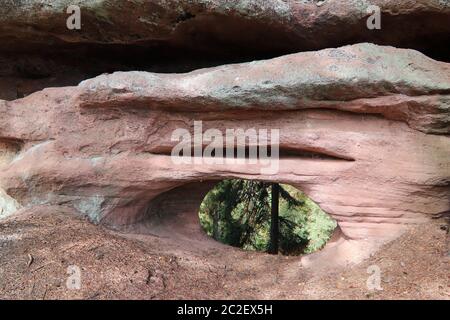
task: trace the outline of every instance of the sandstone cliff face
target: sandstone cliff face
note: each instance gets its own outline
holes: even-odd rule
[[[405,225],[426,221],[430,216],[450,211],[450,64],[432,59],[414,50],[363,43],[336,48],[292,54],[272,59],[200,69],[187,73],[162,74],[142,71],[114,72],[83,81],[79,85],[45,89],[20,99],[0,100],[0,215],[10,215],[21,206],[47,205],[68,206],[96,222],[118,228],[140,223],[156,214],[179,217],[185,225],[195,226],[198,206],[204,195],[215,182],[227,178],[246,178],[288,183],[302,190],[337,220],[344,236],[349,239],[383,239],[397,236]],[[234,44],[242,50],[276,53],[320,48],[361,41],[422,48],[435,52],[434,42],[421,41],[450,34],[450,9],[447,1],[374,1],[386,14],[386,29],[381,33],[369,33],[362,25],[367,17],[364,1],[221,1],[145,1],[124,2],[106,1],[77,1],[86,11],[84,32],[70,33],[55,21],[64,20],[67,1],[23,1],[1,7],[0,40],[11,44],[11,50],[41,48],[51,40],[56,49],[71,43],[135,45],[139,41],[152,48],[172,47],[212,52],[225,48],[221,43]],[[261,174],[261,166],[248,164],[174,164],[169,154],[176,144],[171,138],[174,130],[185,129],[193,133],[194,121],[202,121],[203,129],[278,129],[280,133],[280,166],[277,174]],[[62,68],[49,62],[48,72],[73,70],[77,65]],[[414,25],[418,16],[428,28]],[[81,71],[78,76],[67,75],[75,80],[87,75]],[[238,34],[229,26],[240,26]]]
[[[317,50],[365,42],[419,50],[434,59],[450,61],[450,1],[438,0],[405,1],[401,0],[328,0],[324,1],[308,0],[157,0],[135,1],[109,0],[3,0],[0,11],[0,99],[13,100],[48,87],[57,87],[73,85],[104,72],[134,70],[161,72],[182,72],[229,63],[265,59],[302,51]],[[79,5],[82,16],[82,30],[68,30],[66,26],[68,5]],[[373,5],[380,7],[382,30],[369,30],[366,25]]]
[[[448,39],[450,30],[448,19],[450,14],[450,2],[443,0],[421,0],[417,1],[391,0],[321,0],[239,0],[235,1],[207,0],[156,0],[146,1],[98,0],[7,0],[0,9],[0,38],[16,47],[21,47],[17,40],[35,44],[60,44],[65,42],[80,43],[129,44],[139,42],[149,42],[156,46],[167,45],[213,51],[228,50],[223,44],[233,44],[245,50],[255,51],[279,49],[295,51],[319,49],[325,47],[334,47],[344,44],[368,41],[384,44],[406,45],[424,48],[436,40],[436,36],[442,36],[441,41]],[[65,22],[67,18],[66,9],[71,5],[78,5],[84,13],[83,32],[67,32]],[[365,27],[368,15],[368,6],[379,6],[383,15],[383,32],[373,32]]]
[[[0,136],[6,141],[20,141],[21,148],[0,174],[0,183],[7,193],[24,205],[47,204],[70,205],[96,222],[117,227],[142,221],[152,206],[152,199],[179,186],[234,177],[260,179],[289,183],[304,191],[338,222],[344,234],[350,238],[389,237],[405,224],[418,222],[430,215],[450,210],[449,196],[450,162],[449,114],[450,66],[430,59],[416,52],[365,44],[309,53],[301,53],[271,60],[201,70],[186,74],[166,75],[138,72],[113,73],[82,82],[79,86],[45,90],[16,101],[1,103]],[[202,120],[204,129],[249,128],[276,128],[280,130],[280,172],[274,175],[262,175],[258,165],[179,165],[172,162],[170,152],[176,143],[170,139],[173,131],[181,127],[192,131],[193,122]],[[198,192],[198,203],[205,193]],[[182,200],[178,209],[184,213]]]

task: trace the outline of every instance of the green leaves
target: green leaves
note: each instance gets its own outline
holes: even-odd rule
[[[201,225],[208,234],[218,241],[248,250],[266,251],[270,241],[270,205],[271,201],[270,184],[264,181],[237,180],[225,180],[221,182],[207,194],[201,205],[199,214]],[[337,224],[313,202],[297,189],[288,185],[280,185],[280,215],[279,219],[280,237],[280,250],[283,254],[290,255],[314,252],[324,246]]]

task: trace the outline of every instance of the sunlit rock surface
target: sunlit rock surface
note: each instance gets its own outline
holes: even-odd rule
[[[348,239],[383,239],[397,236],[405,225],[426,221],[432,215],[450,211],[450,64],[435,61],[416,51],[365,44],[359,44],[340,48],[294,54],[268,60],[203,69],[184,74],[159,74],[144,72],[120,72],[103,75],[84,81],[75,87],[50,88],[13,101],[0,101],[0,147],[0,178],[1,198],[25,207],[50,204],[74,208],[94,222],[120,228],[142,222],[155,214],[165,215],[154,200],[175,199],[176,206],[168,209],[167,214],[196,215],[196,205],[214,181],[229,178],[249,178],[288,183],[303,191],[337,220],[344,237]],[[221,131],[232,128],[280,129],[280,154],[279,171],[275,174],[261,174],[261,165],[243,164],[174,164],[170,155],[177,142],[171,139],[174,130],[182,128],[193,131],[194,121],[202,121],[204,131],[213,127]]]

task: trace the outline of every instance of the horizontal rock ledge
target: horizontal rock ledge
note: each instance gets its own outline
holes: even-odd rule
[[[179,0],[126,1],[118,0],[82,0],[74,2],[69,0],[36,0],[18,1],[6,0],[0,9],[0,42],[6,44],[0,51],[56,47],[66,44],[98,43],[103,44],[143,44],[158,50],[164,47],[195,50],[222,55],[235,55],[238,51],[253,54],[280,54],[297,51],[314,50],[366,41],[386,45],[391,45],[422,49],[431,53],[442,50],[442,43],[448,42],[450,31],[450,6],[447,1],[433,0],[404,1],[400,0],[327,0],[323,1],[269,0],[240,0],[236,1],[208,0],[193,1]],[[66,26],[67,8],[74,3],[80,7],[82,16],[82,30],[69,30]],[[367,29],[367,21],[372,12],[368,10],[370,6],[379,6],[382,16],[382,31]]]
[[[445,134],[450,132],[450,64],[435,61],[415,51],[376,46],[372,44],[365,43],[346,47],[290,55],[268,60],[203,69],[184,74],[171,75],[142,72],[119,72],[100,76],[83,82],[78,86],[85,91],[81,93],[79,103],[81,107],[118,107],[127,108],[142,107],[170,109],[181,111],[252,110],[334,109],[359,113],[380,114],[389,119],[405,121],[412,127],[425,132]]]
[[[288,183],[303,191],[336,219],[344,236],[349,239],[383,239],[396,236],[409,224],[423,222],[433,215],[450,210],[450,145],[449,126],[450,64],[435,61],[414,50],[405,50],[368,44],[359,44],[340,48],[294,54],[274,59],[199,70],[184,74],[160,74],[141,72],[112,73],[84,81],[79,86],[46,89],[10,102],[0,100],[0,186],[2,193],[3,212],[11,213],[11,208],[44,205],[68,206],[95,222],[118,228],[141,222],[155,205],[155,199],[178,197],[180,211],[192,206],[189,196],[199,200],[203,194],[187,187],[194,184],[204,193],[206,184],[229,178],[255,179]],[[174,130],[183,129],[192,134],[194,121],[203,121],[203,130],[216,129],[223,133],[227,129],[276,129],[280,131],[279,146],[295,155],[280,158],[279,172],[271,175],[261,173],[261,166],[216,164],[175,164],[168,153],[177,142],[172,140]],[[187,191],[185,198],[173,195],[185,186]]]

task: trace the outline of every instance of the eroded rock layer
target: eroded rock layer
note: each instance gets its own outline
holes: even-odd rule
[[[406,224],[422,222],[432,215],[450,211],[450,64],[435,61],[415,51],[360,44],[341,48],[295,54],[269,60],[204,69],[184,74],[159,74],[143,72],[121,72],[103,75],[83,82],[78,86],[47,89],[15,101],[0,101],[0,138],[2,151],[0,155],[0,197],[12,205],[30,206],[45,204],[69,206],[96,222],[119,228],[145,221],[149,215],[165,213],[158,208],[161,199],[176,199],[177,208],[171,207],[167,214],[191,212],[209,185],[224,178],[247,178],[288,183],[302,190],[337,220],[344,235],[352,239],[371,238],[378,239],[396,236]],[[175,164],[170,154],[177,142],[171,138],[174,131],[181,128],[193,133],[195,121],[202,121],[203,131],[213,128],[223,132],[227,129],[280,129],[280,156],[279,171],[274,174],[262,173],[260,164]]]
[[[437,60],[450,61],[450,2],[446,0],[300,0],[146,0],[134,1],[112,0],[3,0],[0,11],[0,99],[13,100],[44,88],[74,85],[83,80],[105,72],[132,70],[159,72],[182,72],[234,62],[242,62],[270,58],[296,52],[316,50],[364,42],[418,50]],[[69,30],[65,24],[72,12],[67,10],[72,4],[80,7],[81,30]],[[380,9],[381,29],[370,30],[366,22],[373,13],[373,5]]]
[[[224,50],[224,45],[235,45],[244,50],[252,51],[295,50],[311,50],[351,43],[368,41],[386,44],[404,45],[422,47],[430,47],[430,41],[436,41],[438,35],[447,38],[450,31],[450,3],[445,0],[417,0],[413,1],[393,0],[242,0],[235,1],[219,0],[147,0],[133,1],[111,0],[27,0],[23,1],[5,0],[0,10],[0,38],[18,48],[24,43],[48,46],[49,44],[76,43],[130,44],[140,42],[148,42],[155,46],[168,45],[181,48],[191,48],[217,52]],[[67,32],[66,21],[69,15],[66,10],[72,5],[78,5],[83,16],[81,31]],[[372,6],[378,6],[383,16],[383,31],[374,32],[366,27],[367,18],[373,13]]]

